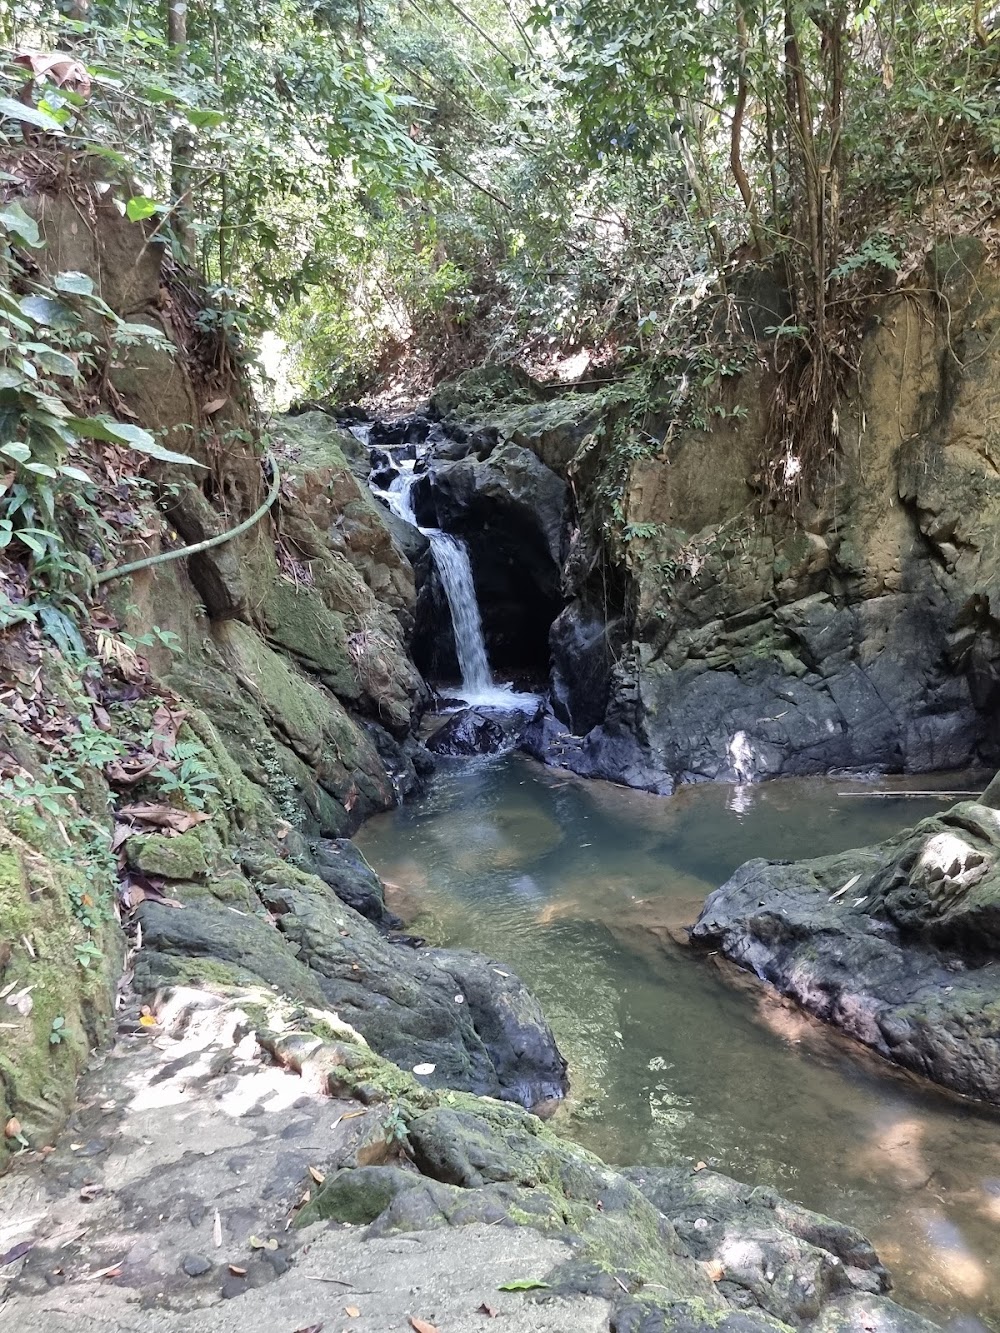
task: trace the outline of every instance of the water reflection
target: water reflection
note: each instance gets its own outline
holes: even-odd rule
[[[843,799],[837,792],[863,790],[861,784],[813,779],[760,785],[687,787],[668,800],[597,783],[586,784],[514,757],[441,770],[424,800],[371,821],[359,835],[365,854],[389,882],[392,907],[434,941],[482,949],[514,967],[539,996],[572,1066],[573,1094],[561,1116],[564,1130],[612,1162],[700,1160],[750,1181],[772,1184],[804,1204],[857,1224],[871,1236],[894,1272],[900,1299],[972,1331],[981,1317],[1000,1329],[1000,1126],[994,1116],[938,1094],[867,1055],[715,958],[693,957],[683,942],[705,896],[752,855],[798,858],[875,841],[945,807],[940,800]]]

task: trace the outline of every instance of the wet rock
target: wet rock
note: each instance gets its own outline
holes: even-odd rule
[[[147,900],[138,909],[147,946],[136,966],[136,983],[146,994],[171,981],[209,979],[231,984],[257,980],[297,1000],[334,1011],[360,1031],[375,1051],[409,1068],[422,1062],[435,1066],[430,1085],[455,1087],[531,1105],[566,1093],[566,1065],[537,1001],[516,976],[488,957],[460,950],[402,949],[389,942],[370,922],[342,902],[323,880],[272,857],[248,858],[246,865],[277,928],[261,916],[232,911],[208,899],[178,910]],[[327,871],[375,904],[374,888],[346,858],[343,864],[326,852]]]
[[[734,1304],[754,1305],[786,1323],[797,1325],[815,1318],[830,1298],[853,1290],[881,1294],[890,1289],[889,1277],[870,1242],[859,1231],[784,1200],[773,1188],[749,1186],[708,1170],[694,1173],[686,1166],[628,1169],[623,1172],[671,1220],[680,1238],[697,1260],[719,1266],[722,1289]]]
[[[817,1016],[886,1057],[951,1089],[1000,1104],[1000,965],[995,960],[1000,937],[1000,813],[970,801],[876,846],[800,863],[749,862],[708,899],[692,931],[692,941],[717,948]]]
[[[386,491],[392,482],[399,474],[399,469],[393,458],[386,450],[379,448],[372,448],[370,455],[371,471],[369,477],[369,485]]]
[[[382,882],[368,864],[361,853],[349,839],[319,840],[312,848],[317,874],[334,892],[340,900],[382,929],[396,929],[402,925],[401,920],[386,909]]]
[[[427,748],[434,753],[447,756],[470,756],[496,753],[505,748],[507,740],[504,728],[492,717],[479,709],[467,708],[459,711],[443,722],[427,739]]]
[[[533,671],[541,678],[548,672],[548,630],[562,603],[560,572],[566,545],[567,488],[561,478],[539,461],[532,451],[507,443],[494,450],[485,462],[469,457],[453,464],[433,463],[425,480],[414,488],[416,512],[422,524],[435,525],[463,537],[468,546],[491,664],[499,671]]]
[[[553,710],[575,735],[583,736],[604,720],[607,708],[616,643],[620,643],[624,628],[620,619],[607,624],[603,617],[579,601],[566,607],[552,624],[549,637],[552,656],[551,679],[551,694]]]
[[[182,1269],[189,1277],[196,1278],[202,1276],[214,1269],[212,1262],[202,1254],[187,1254],[182,1263]]]

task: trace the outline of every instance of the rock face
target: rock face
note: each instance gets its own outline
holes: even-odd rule
[[[334,1014],[289,1003],[260,987],[217,992],[181,987],[156,998],[157,1040],[135,1040],[135,1009],[125,1018],[125,1034],[108,1059],[86,1074],[81,1105],[56,1149],[0,1184],[7,1233],[32,1240],[7,1252],[0,1285],[10,1326],[48,1333],[86,1333],[87,1328],[154,1328],[159,1333],[228,1333],[236,1323],[248,1333],[313,1326],[331,1311],[330,1273],[344,1289],[334,1302],[358,1301],[358,1326],[381,1333],[425,1322],[441,1329],[472,1330],[494,1311],[512,1333],[710,1333],[721,1328],[731,1333],[932,1333],[933,1325],[887,1299],[888,1277],[864,1236],[777,1196],[689,1166],[616,1172],[520,1108],[451,1091],[437,1091],[376,1055]],[[155,1089],[141,1118],[142,1149],[123,1088]]]
[[[494,449],[484,461],[469,455],[454,463],[431,461],[424,482],[415,489],[417,513],[422,523],[434,525],[463,537],[468,545],[489,656],[498,671],[537,669],[543,677],[548,671],[548,632],[561,604],[560,575],[565,549],[567,494],[565,483],[529,449],[507,442]]]
[[[993,460],[1000,445],[994,399],[1000,353],[992,338],[1000,310],[1000,276],[978,241],[961,237],[931,250],[919,292],[886,296],[863,342],[861,375],[838,406],[841,448],[826,470],[810,479],[812,499],[786,503],[762,517],[759,475],[771,383],[756,370],[735,378],[705,405],[706,428],[678,429],[675,416],[648,410],[640,432],[629,432],[613,395],[579,391],[560,398],[494,366],[441,387],[434,401],[451,416],[490,424],[503,444],[530,450],[573,485],[576,527],[562,569],[562,609],[551,634],[553,718],[533,733],[532,752],[578,771],[665,792],[681,781],[814,773],[847,768],[918,772],[1000,760],[997,704],[1000,699],[1000,558],[991,537],[1000,521],[1000,483]]]
[[[970,801],[876,846],[800,863],[750,861],[708,899],[692,931],[692,941],[715,948],[816,1015],[887,1058],[953,1090],[1000,1105],[1000,811]]]

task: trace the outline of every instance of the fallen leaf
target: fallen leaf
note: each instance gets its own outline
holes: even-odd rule
[[[33,1247],[33,1241],[22,1241],[15,1245],[0,1257],[0,1266],[6,1265],[14,1262],[25,1255]]]
[[[4,1129],[5,1136],[9,1138],[17,1138],[21,1133],[21,1125],[18,1119],[12,1116],[6,1123]]]
[[[217,1248],[221,1247],[223,1238],[222,1233],[222,1226],[220,1213],[217,1208],[214,1213],[213,1232],[213,1236],[214,1244]]]
[[[187,831],[199,823],[209,820],[211,816],[204,812],[192,812],[158,803],[138,802],[121,807],[117,813],[117,820],[146,824],[156,827],[171,829],[179,833]]]
[[[523,1278],[512,1280],[499,1286],[497,1290],[506,1291],[522,1291],[538,1289],[547,1289],[550,1285],[542,1280],[530,1278]]]
[[[308,1168],[310,1175],[317,1184],[322,1184],[325,1179],[325,1173],[314,1166],[310,1165]]]
[[[145,1014],[140,1016],[139,1022],[141,1026],[148,1028],[157,1026],[157,1020],[153,1015]]]
[[[832,902],[838,899],[857,883],[862,877],[860,872],[849,879],[841,888],[831,895],[828,901]]]
[[[498,1310],[484,1302],[478,1308],[476,1312],[484,1315],[490,1318],[496,1318],[499,1314]]]
[[[411,1315],[409,1321],[412,1328],[416,1333],[439,1333],[437,1327],[428,1322]]]
[[[85,1280],[94,1280],[102,1278],[114,1278],[120,1275],[122,1268],[122,1260],[118,1262],[96,1271],[87,1275]]]
[[[229,1264],[228,1267],[231,1274],[238,1276],[245,1276],[247,1273],[247,1269],[234,1264]]]
[[[360,1309],[355,1306],[345,1306],[345,1312],[349,1317],[354,1318],[360,1317]]]
[[[705,1267],[707,1274],[712,1282],[716,1283],[722,1280],[725,1275],[725,1270],[722,1264],[716,1260],[706,1262]]]
[[[248,1242],[251,1248],[256,1249],[260,1249],[264,1248],[264,1241],[256,1235],[251,1235]]]
[[[228,396],[223,396],[213,400],[205,405],[202,410],[206,415],[210,415],[220,410],[228,401]]]
[[[693,1168],[694,1172],[699,1172],[703,1170],[707,1169],[707,1163],[703,1161],[698,1161]]]

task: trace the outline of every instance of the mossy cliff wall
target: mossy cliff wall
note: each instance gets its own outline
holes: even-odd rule
[[[389,1008],[453,1046],[457,1082],[536,1097],[531,1064],[501,1074],[477,1035],[472,1005],[455,1021],[429,1017],[413,959],[339,901],[331,882],[360,905],[384,932],[389,922],[374,875],[336,862],[341,838],[415,784],[428,759],[409,736],[428,691],[406,652],[415,594],[412,571],[349,462],[358,445],[320,413],[259,429],[245,381],[205,322],[189,283],[170,263],[148,226],[131,223],[83,189],[21,200],[38,221],[45,246],[34,253],[42,273],[83,272],[120,320],[160,330],[163,340],[119,338],[105,368],[102,406],[197,460],[199,469],[146,462],[124,451],[97,445],[87,465],[106,482],[74,504],[74,549],[98,569],[198,541],[233,527],[260,505],[268,486],[261,455],[268,450],[281,473],[280,496],[271,511],[243,536],[192,559],[160,563],[106,584],[59,649],[20,593],[0,634],[0,763],[8,794],[0,820],[0,993],[0,1129],[0,1166],[18,1147],[47,1143],[71,1101],[76,1076],[92,1049],[110,1035],[114,987],[127,951],[119,914],[137,908],[146,941],[131,965],[141,986],[180,976],[264,977],[283,992],[319,1000],[324,984],[299,957],[308,936],[288,904],[266,907],[261,898],[297,874],[312,896],[311,930],[327,930],[326,967],[352,973],[349,936],[365,942],[367,972],[397,986]],[[313,874],[317,845],[333,851],[326,882]],[[552,1090],[558,1092],[563,1073],[550,1037],[549,1041]],[[173,962],[157,964],[152,956],[157,938]],[[525,993],[526,1021],[544,1022]],[[70,590],[90,598],[86,577]]]

